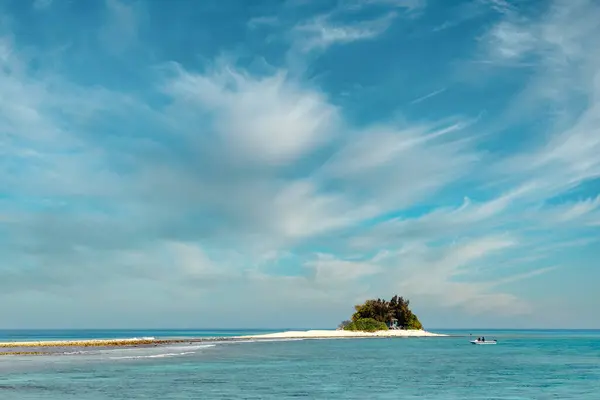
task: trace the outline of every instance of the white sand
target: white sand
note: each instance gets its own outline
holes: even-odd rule
[[[251,339],[298,339],[321,338],[329,338],[333,339],[338,338],[359,338],[382,337],[433,337],[446,336],[448,335],[432,333],[422,330],[391,330],[372,332],[364,332],[337,330],[311,330],[307,331],[293,331],[247,336],[240,337],[240,338]]]
[[[348,338],[366,338],[389,337],[431,337],[446,336],[448,335],[432,333],[422,330],[392,330],[372,332],[361,332],[337,330],[310,330],[308,331],[291,331],[258,335],[218,338],[219,340],[236,339],[325,339]],[[31,347],[54,347],[73,346],[80,347],[103,346],[114,347],[123,346],[176,343],[183,341],[179,339],[162,339],[149,338],[107,339],[71,340],[46,341],[0,342],[0,348]],[[210,339],[206,338],[199,341],[206,341],[217,340],[217,338]],[[190,338],[185,341],[190,341],[195,339]]]

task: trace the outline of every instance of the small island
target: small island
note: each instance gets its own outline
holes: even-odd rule
[[[146,347],[167,346],[177,344],[190,344],[206,342],[216,342],[220,343],[252,340],[295,339],[312,339],[406,337],[422,337],[443,336],[447,335],[428,332],[424,330],[422,325],[418,318],[410,309],[409,300],[396,295],[389,301],[382,299],[370,299],[361,304],[354,307],[355,311],[350,320],[342,322],[337,329],[325,330],[289,331],[264,334],[224,337],[170,338],[157,338],[151,337],[115,339],[85,339],[77,340],[0,342],[0,356],[7,355],[51,355],[64,354],[64,347],[77,348],[99,347],[103,348],[132,347]]]
[[[430,337],[448,336],[425,331],[419,319],[410,309],[410,301],[400,296],[396,295],[389,301],[382,299],[371,299],[362,304],[354,306],[355,311],[350,320],[343,321],[336,330],[325,330],[291,331],[258,335],[248,336],[244,338],[259,339],[318,339],[353,338]]]
[[[339,330],[369,332],[383,331],[391,329],[416,330],[422,330],[423,327],[417,316],[409,309],[410,301],[401,296],[395,295],[388,301],[381,299],[371,299],[362,304],[355,306],[355,311],[350,320],[344,321],[338,326]]]

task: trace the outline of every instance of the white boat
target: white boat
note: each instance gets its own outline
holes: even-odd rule
[[[478,345],[496,344],[497,344],[497,342],[496,340],[490,341],[485,341],[471,340],[470,343]]]

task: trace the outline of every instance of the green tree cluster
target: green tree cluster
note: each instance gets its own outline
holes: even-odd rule
[[[363,304],[355,306],[355,312],[352,316],[352,322],[356,322],[360,320],[371,319],[384,324],[390,323],[392,319],[396,319],[398,325],[404,329],[424,329],[417,316],[409,309],[410,301],[400,296],[395,295],[389,302],[383,299],[374,299],[368,300]]]
[[[371,332],[375,332],[383,330],[388,330],[388,326],[384,323],[371,318],[362,318],[350,322],[343,327],[344,330],[353,331]]]

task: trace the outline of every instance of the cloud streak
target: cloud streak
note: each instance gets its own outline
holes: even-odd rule
[[[298,39],[299,45],[304,52],[308,52],[312,50],[324,50],[336,44],[346,44],[359,41],[367,40],[371,40],[383,34],[391,25],[392,21],[396,18],[397,13],[391,12],[378,18],[359,22],[352,24],[335,23],[331,21],[329,15],[320,16],[310,21],[298,25],[295,29]]]
[[[446,88],[442,88],[429,93],[425,95],[415,99],[410,102],[410,104],[417,104],[443,93],[448,89]]]

